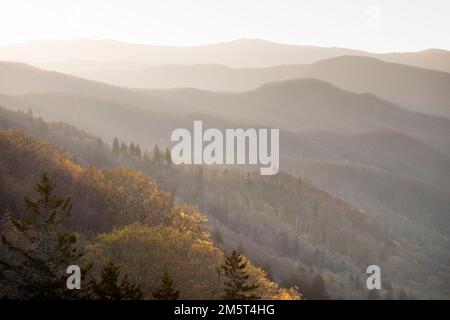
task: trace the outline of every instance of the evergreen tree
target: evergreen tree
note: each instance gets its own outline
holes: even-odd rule
[[[73,233],[64,231],[64,227],[71,215],[71,203],[69,198],[62,198],[54,194],[55,184],[50,181],[48,174],[44,173],[34,189],[39,195],[37,199],[24,198],[27,212],[23,219],[19,220],[14,219],[10,214],[6,214],[7,234],[2,234],[1,238],[5,254],[0,259],[0,283],[9,288],[14,288],[10,292],[12,298],[29,299],[53,299],[72,298],[76,295],[78,290],[68,290],[66,286],[67,277],[66,270],[69,265],[76,264],[83,254],[77,246],[77,236]]]
[[[166,148],[164,156],[165,160],[165,162],[167,165],[171,165],[172,163],[171,154],[169,148]]]
[[[118,156],[120,152],[120,148],[119,141],[117,137],[115,137],[113,142],[112,149],[112,154],[117,157]]]
[[[127,155],[128,153],[128,147],[123,141],[120,146],[120,149],[119,150],[121,155]]]
[[[226,300],[255,300],[261,298],[254,292],[260,287],[256,284],[248,284],[249,276],[245,270],[247,265],[247,261],[238,251],[233,251],[230,256],[225,256],[225,261],[222,267],[225,273],[227,279],[224,284],[226,285],[225,291],[225,295],[222,297]]]
[[[159,300],[177,300],[179,297],[179,291],[174,289],[174,285],[172,280],[167,272],[164,272],[161,277],[161,283],[159,287],[152,293],[154,299]]]
[[[161,164],[162,157],[160,149],[158,145],[155,145],[154,149],[153,150],[153,163],[158,165]]]
[[[129,153],[131,156],[135,156],[136,154],[136,148],[134,143],[132,141],[129,146]]]
[[[102,300],[137,300],[142,299],[143,293],[139,285],[135,285],[130,283],[127,278],[126,274],[121,281],[119,281],[120,275],[120,267],[116,265],[112,262],[111,262],[104,266],[101,272],[100,279],[91,283],[92,289],[96,298]]]
[[[140,147],[138,143],[135,148],[135,156],[139,158],[140,160],[142,156],[142,152]]]
[[[329,299],[329,297],[326,291],[325,283],[323,278],[321,274],[319,272],[315,277],[313,281],[310,286],[309,299],[314,300],[325,300]]]

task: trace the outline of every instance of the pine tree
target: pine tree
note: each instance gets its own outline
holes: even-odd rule
[[[179,291],[175,290],[174,285],[172,280],[167,272],[164,272],[161,277],[161,283],[159,287],[152,293],[154,299],[159,300],[177,300],[179,297]]]
[[[120,146],[120,149],[119,150],[121,155],[127,155],[128,153],[128,147],[123,141]]]
[[[227,281],[225,281],[225,295],[222,297],[226,300],[255,300],[261,298],[254,292],[260,287],[256,284],[248,284],[249,276],[245,270],[248,261],[238,252],[234,250],[230,256],[225,256],[225,261],[221,268],[224,270]]]
[[[93,292],[94,292],[95,298],[102,300],[137,300],[142,299],[143,293],[139,285],[135,285],[129,282],[126,274],[123,278],[119,283],[120,273],[120,266],[115,265],[112,261],[104,266],[101,272],[100,279],[97,281],[93,280],[91,284]]]
[[[77,245],[77,236],[73,233],[64,231],[64,227],[71,215],[72,206],[69,198],[64,198],[54,195],[55,184],[49,180],[48,174],[44,173],[34,189],[39,195],[37,199],[24,198],[27,212],[23,219],[19,220],[14,219],[11,215],[7,213],[5,222],[9,227],[4,229],[10,231],[6,234],[2,234],[1,239],[6,254],[0,258],[0,283],[9,288],[14,288],[10,292],[12,298],[31,299],[52,299],[73,298],[78,290],[68,290],[66,286],[67,275],[66,270],[69,265],[76,264],[83,255]]]
[[[135,148],[135,156],[139,158],[140,160],[142,156],[142,152],[140,147],[138,143]]]
[[[320,273],[318,273],[315,277],[313,281],[310,286],[310,293],[308,298],[312,300],[325,300],[329,299],[329,297],[326,291],[324,279]]]
[[[166,148],[164,156],[165,160],[165,162],[167,165],[171,165],[172,163],[171,154],[169,148]]]
[[[131,156],[135,156],[136,154],[136,148],[134,143],[132,141],[129,146],[129,153]]]
[[[115,137],[113,142],[112,149],[112,154],[117,157],[118,156],[120,152],[120,148],[119,141],[117,137]]]
[[[162,157],[160,149],[156,144],[154,148],[153,151],[153,163],[158,165],[161,164]]]

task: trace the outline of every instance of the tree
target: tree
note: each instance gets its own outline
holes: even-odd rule
[[[112,150],[112,154],[117,157],[118,156],[120,152],[120,148],[119,141],[117,137],[115,137],[113,141]]]
[[[167,165],[171,165],[172,163],[171,154],[169,148],[166,148],[165,151],[164,155],[165,161],[165,162]]]
[[[162,157],[160,149],[158,145],[155,145],[154,149],[153,150],[153,163],[157,165],[161,164]]]
[[[136,154],[136,148],[134,142],[131,142],[129,146],[129,153],[131,156],[135,156]]]
[[[329,297],[326,291],[324,279],[320,273],[317,273],[317,274],[314,279],[310,286],[309,299],[314,300],[325,300],[329,299]]]
[[[119,284],[120,272],[120,267],[116,265],[112,262],[108,262],[102,269],[99,281],[92,280],[92,289],[94,293],[95,297],[101,300],[137,300],[142,299],[143,293],[139,285],[135,285],[129,282],[126,274],[123,278]]]
[[[140,147],[138,143],[135,148],[135,156],[139,158],[140,160],[142,156],[142,152]]]
[[[227,281],[225,281],[225,295],[222,297],[226,300],[253,300],[260,299],[260,297],[254,293],[259,287],[256,283],[249,284],[249,275],[246,271],[247,261],[240,253],[234,250],[230,256],[225,256],[225,261],[221,268],[224,270]]]
[[[174,285],[172,280],[169,276],[169,275],[166,271],[162,274],[161,279],[161,283],[159,287],[152,293],[154,299],[159,300],[177,300],[179,297],[179,291],[174,288]]]
[[[128,153],[128,146],[123,142],[122,142],[119,149],[121,155],[127,155]]]
[[[76,234],[64,231],[64,227],[71,215],[72,204],[69,198],[64,198],[54,195],[55,184],[49,180],[48,174],[44,173],[34,189],[39,195],[37,199],[24,198],[27,212],[23,219],[19,220],[14,219],[9,213],[6,217],[7,234],[2,234],[1,238],[5,254],[0,259],[0,283],[15,289],[10,290],[10,295],[23,299],[58,299],[75,297],[77,290],[68,290],[66,286],[67,275],[66,270],[69,265],[76,264],[83,254],[78,248]]]

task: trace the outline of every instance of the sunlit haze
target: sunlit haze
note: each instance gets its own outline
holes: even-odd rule
[[[365,0],[331,1],[327,0],[307,1],[292,0],[278,1],[273,0],[223,1],[200,0],[192,1],[173,0],[161,1],[148,1],[138,0],[120,1],[82,0],[78,1],[56,0],[26,1],[22,0],[10,1],[1,0],[0,21],[0,46],[29,41],[47,39],[71,39],[82,38],[101,39],[105,38],[147,44],[188,46],[234,40],[240,38],[258,38],[277,42],[297,44],[346,47],[375,52],[406,51],[415,51],[430,48],[450,49],[450,20],[448,16],[450,2],[445,0],[415,1],[387,1]]]

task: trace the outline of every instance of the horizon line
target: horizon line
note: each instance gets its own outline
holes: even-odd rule
[[[203,43],[185,45],[167,44],[161,44],[137,42],[132,42],[124,40],[118,40],[110,38],[97,38],[77,37],[75,38],[60,39],[50,38],[35,39],[0,45],[0,48],[4,48],[23,45],[32,43],[53,42],[64,42],[87,41],[99,42],[106,41],[120,43],[130,45],[149,46],[171,48],[192,48],[228,44],[242,41],[255,42],[262,42],[279,45],[303,47],[311,47],[329,49],[344,49],[362,52],[371,54],[410,53],[417,53],[429,51],[441,51],[450,52],[450,49],[434,47],[426,47],[422,49],[407,51],[371,51],[352,47],[348,47],[332,45],[327,46],[323,45],[292,43],[275,41],[259,38],[248,38],[250,37],[236,38],[231,40]]]

